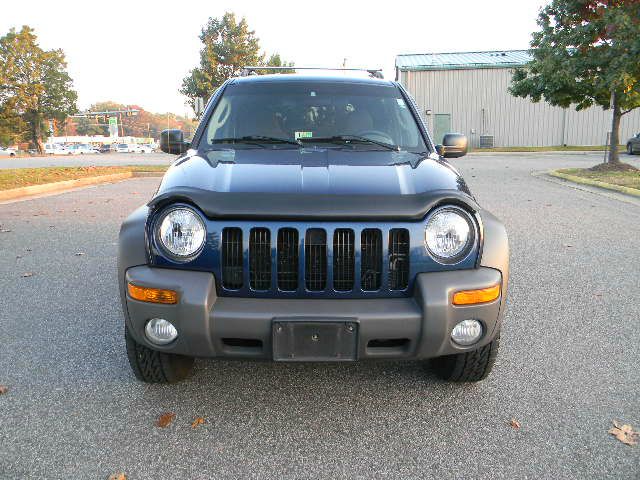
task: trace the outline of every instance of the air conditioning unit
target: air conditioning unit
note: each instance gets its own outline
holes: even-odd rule
[[[480,135],[480,139],[479,148],[493,148],[494,146],[494,136],[492,135]]]

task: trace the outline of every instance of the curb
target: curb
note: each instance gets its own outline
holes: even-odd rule
[[[19,198],[47,193],[55,193],[86,186],[122,180],[130,178],[134,176],[134,172],[128,172],[81,178],[77,179],[29,186],[0,191],[0,201],[10,200],[14,200]]]
[[[580,184],[593,186],[622,193],[636,197],[640,197],[640,190],[638,189],[627,187],[611,184],[599,181],[580,177],[560,172],[556,170],[547,172],[548,175],[570,181],[571,182]]]

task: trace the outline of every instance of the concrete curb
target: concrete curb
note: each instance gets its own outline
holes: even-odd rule
[[[547,172],[548,175],[570,181],[571,182],[580,184],[593,186],[622,193],[636,197],[640,197],[640,190],[628,187],[620,186],[599,181],[580,177],[560,172],[556,170]]]
[[[55,193],[86,186],[122,180],[130,178],[134,176],[134,172],[124,172],[122,173],[112,174],[90,177],[81,178],[77,179],[18,188],[0,191],[0,201],[12,200],[24,197],[49,193]]]

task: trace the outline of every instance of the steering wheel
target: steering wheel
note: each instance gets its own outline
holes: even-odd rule
[[[366,130],[357,133],[356,135],[362,137],[381,142],[390,144],[394,144],[393,140],[387,133],[377,130]]]

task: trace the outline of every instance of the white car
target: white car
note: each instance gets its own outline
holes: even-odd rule
[[[98,153],[98,150],[87,144],[76,144],[78,145],[74,145],[69,148],[70,152],[74,155],[78,155],[91,154]]]
[[[56,144],[52,150],[52,154],[55,155],[72,155],[73,153],[69,146],[58,144]]]
[[[131,149],[132,152],[137,153],[152,153],[153,151],[152,147],[146,144],[132,144],[134,145],[130,145]]]
[[[117,144],[115,147],[115,152],[120,153],[128,153],[132,152],[131,146],[127,144]]]
[[[11,157],[13,157],[17,155],[17,150],[12,148],[7,147],[7,148],[0,147],[0,155],[7,155]]]

